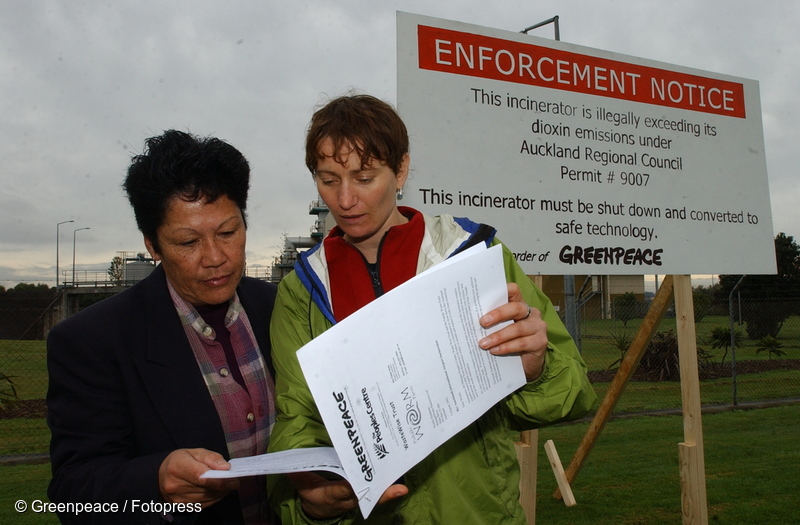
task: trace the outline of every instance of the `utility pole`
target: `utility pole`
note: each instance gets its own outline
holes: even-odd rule
[[[70,223],[74,222],[74,220],[68,220],[57,223],[56,251],[56,278],[55,283],[56,289],[60,288],[59,283],[60,276],[59,275],[59,228],[61,224]]]

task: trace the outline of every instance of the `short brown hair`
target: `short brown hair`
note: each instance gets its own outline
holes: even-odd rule
[[[384,162],[393,172],[398,173],[405,156],[409,150],[409,143],[407,129],[401,118],[391,105],[375,97],[365,94],[343,95],[332,100],[313,114],[306,137],[306,165],[314,175],[318,161],[324,157],[319,148],[325,139],[331,139],[334,147],[334,160],[342,164],[341,151],[344,146],[351,145],[360,157],[362,169],[373,159]]]

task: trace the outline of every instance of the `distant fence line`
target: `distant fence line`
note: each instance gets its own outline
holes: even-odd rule
[[[81,288],[94,287],[104,287],[109,288],[117,286],[131,286],[142,279],[146,274],[129,278],[112,279],[107,270],[82,270],[76,271],[73,279],[70,271],[69,275],[64,274],[58,288],[66,288],[77,287]],[[253,266],[245,268],[245,275],[255,278],[269,281],[272,280],[273,270],[273,266]]]

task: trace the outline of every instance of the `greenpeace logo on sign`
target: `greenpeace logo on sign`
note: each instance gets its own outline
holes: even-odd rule
[[[734,117],[745,118],[744,85],[738,83],[596,57],[519,42],[440,28],[418,25],[419,68],[423,69],[537,86]]]

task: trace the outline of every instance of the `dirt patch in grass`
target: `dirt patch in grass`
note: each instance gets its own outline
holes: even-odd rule
[[[29,418],[42,418],[46,416],[46,401],[43,399],[36,399],[34,400],[20,400],[10,403],[4,408],[0,408],[0,419]]]

